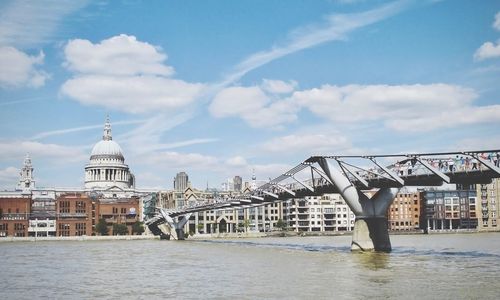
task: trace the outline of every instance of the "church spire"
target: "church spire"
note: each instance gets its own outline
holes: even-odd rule
[[[107,115],[106,120],[104,127],[103,140],[107,141],[112,140],[111,127],[111,125],[109,119],[109,115]]]
[[[27,152],[24,162],[23,168],[21,169],[19,182],[18,184],[18,188],[24,191],[28,191],[35,187],[35,182],[33,178],[33,168],[31,159],[29,154]]]

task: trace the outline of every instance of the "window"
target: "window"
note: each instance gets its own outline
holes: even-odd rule
[[[70,211],[70,205],[69,201],[60,201],[59,204],[59,213],[69,213]]]
[[[86,203],[83,201],[77,201],[76,204],[76,213],[86,213]]]
[[[76,236],[79,236],[86,235],[86,224],[84,223],[77,223],[75,224],[76,226]]]
[[[70,234],[70,224],[64,223],[59,223],[59,236],[69,236]]]
[[[126,214],[127,210],[126,208],[121,208],[121,212],[122,214]]]
[[[117,214],[118,212],[118,208],[114,207],[112,209],[113,214]]]

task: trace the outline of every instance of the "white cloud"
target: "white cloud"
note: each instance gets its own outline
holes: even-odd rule
[[[136,37],[122,34],[102,41],[101,43],[94,44],[87,40],[77,39],[69,41],[64,50],[66,60],[64,64],[69,70],[79,73],[107,75],[139,75],[143,74],[167,76],[172,75],[174,71],[172,67],[164,65],[167,55],[161,52],[161,48],[155,47],[145,42],[137,41]]]
[[[491,42],[486,42],[478,49],[477,49],[474,55],[474,59],[479,61],[487,59],[492,58],[500,57],[500,45],[499,43],[495,44]]]
[[[493,24],[493,28],[499,31],[500,31],[500,12],[497,12],[495,16],[495,19]]]
[[[487,122],[499,122],[498,106],[494,105],[478,107],[471,104],[478,97],[474,90],[454,85],[440,84],[423,85],[417,84],[415,85],[351,85],[339,87],[337,86],[325,85],[320,88],[296,92],[292,97],[301,105],[310,109],[313,113],[336,122],[352,122],[383,121],[387,127],[397,130],[424,131],[439,128],[454,127],[460,125]]]
[[[64,83],[61,89],[61,93],[86,105],[100,105],[109,109],[123,111],[131,113],[164,112],[185,106],[193,102],[202,92],[204,85],[199,83],[191,83],[169,77],[173,74],[173,68],[164,64],[167,57],[160,49],[149,44],[138,41],[134,36],[119,35],[95,44],[85,40],[73,40],[68,42],[65,48],[66,61],[64,65],[70,70],[75,72],[75,76]]]
[[[257,86],[251,87],[232,87],[221,90],[215,97],[209,108],[210,113],[216,117],[240,117],[244,120],[251,126],[257,128],[278,128],[283,124],[292,122],[296,120],[296,113],[298,108],[293,102],[286,99],[271,102],[271,97],[265,93],[261,87]]]
[[[211,169],[217,165],[218,160],[214,157],[201,154],[197,153],[190,153],[168,152],[159,152],[144,158],[143,162],[150,164],[159,166],[163,166],[170,169],[181,169],[200,170],[204,170]]]
[[[85,6],[88,0],[68,0],[64,1],[54,0],[47,1],[11,1],[11,3],[4,5],[0,11],[0,45],[9,45],[17,47],[32,47],[51,40],[57,33],[58,24],[67,16]]]
[[[241,156],[234,156],[236,157],[232,157],[226,160],[226,164],[230,166],[234,166],[238,167],[241,166],[245,166],[248,164],[245,158]]]
[[[17,181],[19,178],[19,174],[20,170],[14,167],[8,167],[4,169],[0,169],[0,186],[4,187],[8,187],[12,189],[17,183]]]
[[[258,87],[254,86],[255,87],[233,87],[227,88],[219,92],[215,97],[209,108],[209,109],[213,116],[218,117],[244,116],[248,114],[252,114],[266,105],[270,101],[265,93]]]
[[[88,153],[85,152],[83,148],[66,146],[55,144],[49,144],[27,141],[11,141],[9,142],[0,142],[0,157],[7,158],[19,158],[20,163],[26,153],[29,153],[32,158],[36,159],[47,158],[52,160],[57,163],[73,162],[84,161],[88,159]]]
[[[323,134],[294,134],[275,138],[265,143],[260,147],[263,151],[279,153],[293,153],[305,151],[311,154],[328,153],[337,153],[343,150],[352,148],[351,144],[347,138],[337,133],[332,133],[327,135]]]
[[[291,81],[287,82],[279,80],[275,80],[263,79],[262,89],[270,93],[275,94],[285,94],[293,92],[297,86],[297,82],[295,81]]]
[[[44,54],[42,51],[36,56],[31,56],[12,47],[0,47],[0,87],[19,87],[23,86],[38,87],[43,86],[45,82],[49,77],[49,75],[43,71],[39,69],[35,66],[43,64],[44,58]]]
[[[200,84],[193,84],[180,80],[148,75],[119,77],[102,75],[87,75],[83,76],[78,76],[65,82],[61,88],[62,94],[71,97],[83,104],[88,105],[99,105],[112,110],[117,110],[132,113],[141,113],[159,111],[168,111],[171,109],[182,107],[193,102],[200,93],[203,86]]]

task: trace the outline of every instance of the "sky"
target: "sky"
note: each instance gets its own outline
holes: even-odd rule
[[[500,149],[500,1],[444,1],[293,0],[119,1],[1,1],[0,7],[0,189],[14,189],[27,152],[32,159],[37,187],[83,187],[84,167],[88,162],[93,145],[102,139],[104,121],[109,114],[114,139],[123,149],[125,160],[136,177],[136,187],[170,189],[176,172],[186,171],[194,187],[220,187],[222,182],[237,175],[249,182],[253,171],[259,180],[274,178],[312,155],[383,154]]]

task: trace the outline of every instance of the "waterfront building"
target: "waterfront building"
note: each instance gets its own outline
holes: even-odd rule
[[[38,190],[32,190],[31,213],[29,219],[28,236],[35,236],[39,237],[56,236],[56,190],[40,189]]]
[[[500,195],[500,179],[496,178],[498,179],[493,179],[492,183],[486,184],[477,185],[477,191],[478,199],[477,203],[478,229],[480,230],[487,231],[498,230],[500,205],[499,203]]]
[[[355,216],[354,215],[340,194],[325,194],[322,196],[307,197],[298,199],[292,199],[286,202],[284,206],[284,221],[286,222],[288,229],[298,232],[305,231],[352,231],[354,227]]]
[[[410,192],[403,190],[397,194],[394,200],[390,206],[387,213],[388,217],[388,229],[394,231],[407,231],[423,229],[424,214],[421,213],[424,211],[423,191]]]
[[[140,209],[140,197],[120,198],[115,198],[99,199],[96,209],[96,215],[98,216],[98,220],[103,219],[105,220],[108,227],[108,234],[113,234],[112,229],[114,224],[121,224],[127,226],[128,234],[132,234],[132,227],[134,223],[141,220],[141,216],[139,215]]]
[[[31,206],[31,195],[27,193],[23,193],[17,191],[13,192],[0,192],[0,237],[12,236],[17,237],[24,237],[28,235],[29,218]]]
[[[56,210],[57,214],[56,221],[57,226],[56,235],[59,236],[75,236],[92,235],[93,231],[93,227],[96,223],[96,201],[92,201],[85,193],[79,193],[75,192],[73,193],[65,193],[57,197],[56,202]]]
[[[425,216],[426,226],[428,230],[441,230],[464,229],[476,229],[478,224],[477,209],[476,210],[477,198],[477,190],[455,190],[443,191],[431,190],[423,193],[423,197],[425,200]]]

